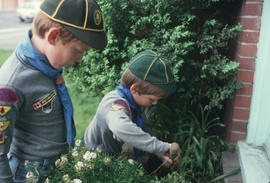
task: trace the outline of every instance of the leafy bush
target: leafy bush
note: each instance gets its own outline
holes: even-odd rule
[[[78,139],[76,142],[77,146],[73,149],[71,149],[69,153],[61,156],[62,157],[55,162],[56,168],[52,169],[48,177],[44,176],[40,177],[39,182],[52,183],[116,183],[114,182],[124,183],[171,183],[175,182],[180,183],[184,183],[180,175],[176,173],[170,174],[166,177],[159,179],[155,176],[151,176],[145,172],[142,166],[137,162],[131,159],[127,159],[120,157],[115,157],[111,155],[105,153],[88,151],[86,146],[80,145],[80,141]],[[33,175],[28,177],[27,183],[31,183],[35,181],[35,177],[38,173],[34,171],[32,172],[28,172],[28,175]]]
[[[189,102],[190,105],[201,103],[208,109],[215,108],[222,109],[225,100],[231,97],[235,89],[241,88],[236,78],[236,71],[238,64],[229,58],[231,44],[230,40],[236,36],[241,27],[240,25],[233,25],[235,13],[240,2],[226,0],[190,1],[186,0],[182,1],[177,0],[167,1],[163,0],[139,1],[111,0],[113,1],[102,0],[97,1],[102,7],[108,38],[108,45],[104,51],[91,50],[84,56],[83,63],[67,71],[73,76],[77,86],[84,91],[89,89],[97,95],[102,95],[115,88],[129,60],[140,51],[147,49],[152,49],[162,53],[169,58],[173,64],[177,82],[177,92],[174,99],[180,102]]]
[[[230,149],[230,145],[223,140],[219,135],[218,130],[222,130],[225,125],[221,123],[219,117],[213,118],[209,115],[211,111],[205,111],[201,105],[198,105],[197,111],[193,113],[189,111],[172,110],[165,105],[158,105],[150,109],[147,114],[149,115],[153,115],[153,113],[159,114],[155,120],[155,116],[149,117],[155,121],[150,121],[151,125],[155,130],[160,138],[171,141],[178,142],[182,148],[182,152],[180,158],[179,169],[177,170],[178,174],[182,176],[185,182],[209,182],[222,174],[222,165],[220,161],[221,157],[221,152],[226,149]],[[174,115],[174,122],[167,121],[169,116]],[[164,131],[165,125],[166,129]]]

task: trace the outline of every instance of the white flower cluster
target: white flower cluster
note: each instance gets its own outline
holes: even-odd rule
[[[62,180],[66,183],[81,183],[83,182],[79,179],[78,178],[71,180],[68,174],[65,174],[62,178]]]
[[[107,164],[109,164],[111,161],[111,159],[107,157],[104,158],[104,163]]]
[[[34,177],[34,173],[30,171],[31,172],[27,172],[26,177],[28,179],[30,179]]]
[[[95,165],[91,164],[91,159],[95,159],[97,156],[98,155],[94,152],[86,151],[83,155],[83,159],[86,161],[79,161],[79,158],[78,160],[74,166],[75,171],[79,171],[82,170],[83,167],[88,167],[86,168],[92,169],[95,167],[93,166]],[[79,179],[75,179],[71,180],[68,174],[65,174],[62,179],[65,183],[81,183],[81,180]],[[65,157],[67,156],[62,156],[61,158],[57,160],[55,164],[56,164],[57,167],[61,166],[66,162],[69,160]],[[79,154],[80,153],[76,150],[72,152],[72,156],[75,158],[78,158]],[[81,144],[77,141],[76,145]],[[105,163],[105,160],[104,161]]]
[[[66,183],[70,182],[71,181],[69,176],[70,175],[66,174],[62,177],[62,180]]]
[[[74,183],[81,183],[83,182],[79,179],[75,179],[71,182]]]
[[[75,147],[73,148],[74,156],[77,156],[78,154],[78,149],[79,151],[81,144],[82,146],[82,141],[79,139],[75,141]]]
[[[98,154],[102,151],[97,151],[93,152],[89,151],[86,147],[82,147],[86,149],[82,149],[80,146],[82,141],[78,140],[75,143],[75,148],[73,148],[71,152],[71,156],[72,160],[69,160],[70,156],[68,155],[63,155],[58,159],[55,162],[55,167],[61,171],[65,171],[66,169],[70,169],[69,163],[73,164],[73,170],[70,171],[75,173],[71,175],[67,173],[63,175],[62,180],[65,183],[82,183],[82,182],[84,178],[82,177],[77,177],[77,174],[80,175],[86,170],[86,171],[90,171],[94,169],[95,165],[95,160],[98,156]],[[31,182],[37,180],[38,176],[35,176],[35,173],[31,172],[28,172],[27,177]],[[108,157],[104,157],[103,161],[105,165],[109,165],[110,164],[112,160]],[[46,178],[45,182],[42,183],[49,183],[55,180],[52,179],[50,181],[49,178]],[[130,159],[129,163],[133,165],[134,161]],[[25,161],[25,165],[29,165],[29,161]],[[81,152],[83,151],[84,153]]]
[[[50,183],[49,179],[47,177],[44,183]]]
[[[81,140],[79,139],[75,141],[75,146],[79,147],[81,144]]]
[[[83,156],[84,159],[88,161],[90,161],[92,159],[96,158],[97,154],[96,156],[96,153],[88,151],[86,151],[86,152]]]
[[[84,166],[84,163],[80,161],[78,161],[75,165],[75,169],[77,170],[81,170]]]
[[[132,166],[134,164],[134,160],[132,159],[128,159],[128,161]]]
[[[34,173],[30,171],[28,173],[27,171],[26,178],[28,182],[37,182],[38,181],[38,177],[34,175]]]
[[[68,160],[66,156],[61,156],[60,158],[55,161],[55,166],[58,167],[65,165],[64,164],[68,162]]]
[[[78,150],[77,152],[76,150],[72,152],[72,156],[75,157],[77,157],[79,155]]]

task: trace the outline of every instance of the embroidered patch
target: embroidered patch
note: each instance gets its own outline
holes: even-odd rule
[[[0,116],[4,116],[11,108],[10,106],[0,106]]]
[[[6,130],[10,123],[10,121],[0,121],[0,131],[2,131]]]
[[[7,136],[3,135],[0,135],[0,144],[3,144],[5,140],[6,138],[7,140]]]
[[[49,113],[52,111],[52,104],[54,100],[50,100],[52,101],[48,103],[42,107],[42,110],[43,112],[48,114]]]
[[[51,109],[51,102],[54,98],[56,96],[56,92],[57,91],[53,90],[51,92],[42,99],[39,101],[33,104],[34,111],[35,110],[36,110],[42,107],[50,107]]]
[[[18,104],[18,98],[17,94],[13,91],[7,88],[0,88],[0,101],[6,102],[9,103],[14,103]]]
[[[94,15],[94,21],[96,25],[99,25],[101,23],[102,19],[102,15],[100,11],[99,10],[95,10]]]
[[[119,100],[114,101],[112,105],[112,108],[118,110],[123,108],[128,109],[128,105],[122,100],[119,99]]]

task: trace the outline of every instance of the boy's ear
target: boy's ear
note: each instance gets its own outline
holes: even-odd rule
[[[49,43],[49,44],[54,45],[55,45],[55,44],[58,39],[58,35],[59,37],[60,32],[58,28],[50,28],[48,31],[47,35],[47,39]]]
[[[137,85],[133,84],[132,84],[130,88],[131,95],[132,94],[139,94],[139,87]]]

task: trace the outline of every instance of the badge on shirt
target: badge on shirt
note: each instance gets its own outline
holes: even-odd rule
[[[6,130],[10,123],[10,121],[0,121],[0,131],[2,131]]]
[[[50,113],[52,110],[52,103],[56,95],[57,95],[55,90],[52,90],[50,93],[43,97],[42,98],[42,99],[35,103],[33,105],[34,110],[39,110],[37,109],[42,108],[42,111],[45,113]]]
[[[0,144],[3,144],[5,140],[6,138],[7,140],[7,136],[5,135],[0,135]]]
[[[7,88],[0,88],[0,101],[6,102],[9,103],[14,103],[18,104],[18,97],[16,93],[12,90]]]
[[[118,110],[123,108],[128,109],[128,105],[122,100],[118,99],[119,100],[115,100],[112,105],[112,108]]]
[[[0,116],[5,116],[3,115],[7,114],[7,112],[12,108],[9,106],[0,106]]]
[[[125,112],[128,116],[129,112],[129,108],[125,101],[124,101],[120,99],[116,100],[112,103],[112,109],[118,110],[123,109],[125,109]]]

